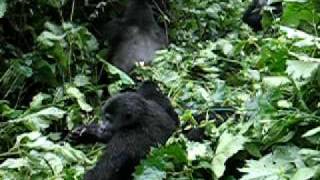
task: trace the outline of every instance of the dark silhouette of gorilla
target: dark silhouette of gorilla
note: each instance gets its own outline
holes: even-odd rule
[[[155,51],[166,47],[167,43],[166,37],[163,31],[157,23],[154,17],[152,9],[149,3],[147,1],[149,0],[129,0],[129,2],[122,18],[118,19],[114,19],[108,23],[105,29],[107,39],[111,47],[110,52],[109,58],[111,63],[122,70],[127,73],[131,71],[134,67],[137,62],[143,62],[146,64],[150,63],[154,59]]]
[[[261,24],[262,18],[262,11],[264,7],[268,5],[267,2],[267,0],[253,0],[252,2],[247,9],[244,14],[242,20],[251,27],[254,31],[258,31],[262,30],[262,22]],[[269,5],[269,6],[273,7],[272,14],[273,14],[277,17],[281,16],[282,12],[282,2],[275,2]]]
[[[168,98],[162,94],[158,86],[152,82],[145,82],[138,90],[131,92],[124,92],[112,97],[106,101],[102,109],[102,123],[98,124],[93,124],[77,128],[72,135],[72,139],[86,143],[91,142],[98,141],[106,143],[106,151],[94,168],[87,172],[84,179],[89,180],[121,180],[132,179],[131,175],[134,171],[134,167],[138,164],[140,160],[146,156],[152,146],[156,146],[165,143],[179,125],[179,121],[178,116],[175,112]]]

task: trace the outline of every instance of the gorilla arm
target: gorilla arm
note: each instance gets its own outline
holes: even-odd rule
[[[77,128],[73,131],[69,137],[72,140],[77,142],[78,143],[82,143],[86,144],[99,142],[102,143],[106,143],[111,139],[112,135],[112,128],[109,122],[108,121],[104,121],[99,123],[94,123],[87,125],[83,125]]]

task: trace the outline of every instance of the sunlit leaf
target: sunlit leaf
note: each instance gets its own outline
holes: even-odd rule
[[[219,139],[219,141],[215,154],[215,156],[212,162],[213,170],[215,174],[217,177],[221,177],[223,174],[225,170],[225,162],[233,155],[244,148],[244,145],[247,140],[246,138],[240,135],[235,136],[227,132],[224,132]]]
[[[86,102],[85,97],[83,93],[81,93],[79,89],[75,87],[69,86],[66,91],[68,95],[69,95],[74,98],[76,98],[77,101],[81,109],[87,112],[89,112],[93,110],[93,108]]]
[[[6,0],[0,0],[0,17],[1,19],[4,15],[7,9],[7,4]]]

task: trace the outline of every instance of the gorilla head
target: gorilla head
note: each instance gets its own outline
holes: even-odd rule
[[[127,92],[110,98],[105,104],[102,109],[103,113],[102,112],[103,116],[102,118],[104,122],[109,122],[110,126],[112,130],[116,131],[120,129],[127,128],[131,126],[137,125],[136,122],[139,122],[139,117],[140,119],[143,114],[143,113],[147,107],[147,103],[145,101],[141,96],[136,93],[131,92]]]
[[[262,23],[261,23],[263,15],[262,14],[263,8],[268,5],[272,7],[273,8],[271,12],[273,14],[276,16],[280,16],[282,13],[282,2],[274,2],[270,4],[268,4],[268,0],[253,0],[244,14],[242,20],[251,27],[254,31],[258,31],[262,30]]]

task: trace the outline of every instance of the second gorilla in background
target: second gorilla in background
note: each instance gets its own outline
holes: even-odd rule
[[[106,35],[108,40],[111,47],[110,54],[110,61],[111,63],[125,72],[130,72],[134,67],[136,62],[143,62],[146,64],[150,63],[154,59],[155,51],[166,47],[167,43],[165,34],[156,21],[154,17],[152,9],[149,3],[145,0],[130,0],[125,11],[123,18],[113,20],[107,24],[106,31]]]
[[[262,25],[263,9],[265,6],[269,6],[273,8],[271,11],[272,14],[276,17],[277,17],[281,16],[282,12],[282,2],[280,1],[273,2],[270,4],[268,4],[268,0],[252,0],[251,4],[249,6],[245,12],[242,18],[244,22],[250,26],[254,31],[259,31],[263,29]]]

